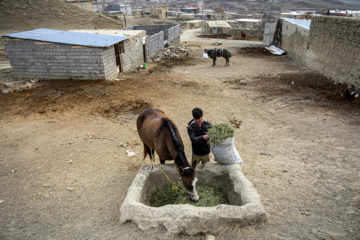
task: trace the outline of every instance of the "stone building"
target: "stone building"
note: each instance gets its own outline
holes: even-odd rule
[[[229,24],[225,21],[206,21],[205,28],[205,33],[210,34],[227,34],[232,28],[230,24]]]
[[[11,34],[7,34],[2,36],[6,51],[10,61],[15,76],[23,78],[56,79],[66,79],[89,80],[105,79],[109,80],[117,77],[120,72],[128,72],[136,69],[144,62],[143,39],[146,36],[144,31],[136,36],[112,35],[64,31],[48,29],[37,29],[33,30]]]

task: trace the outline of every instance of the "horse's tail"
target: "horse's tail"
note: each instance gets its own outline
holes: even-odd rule
[[[146,143],[143,143],[144,147],[144,155],[143,160],[145,160],[145,159],[148,154],[148,147],[144,144]]]
[[[224,49],[224,57],[227,55],[230,59],[231,55],[231,54],[229,50],[228,49]],[[225,56],[225,54],[226,54],[226,55]]]

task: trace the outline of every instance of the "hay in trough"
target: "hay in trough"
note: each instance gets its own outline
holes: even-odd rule
[[[188,204],[199,207],[208,207],[215,206],[221,204],[229,204],[226,193],[223,189],[214,187],[202,186],[197,186],[197,191],[200,198],[198,202],[194,202],[190,200],[188,194],[181,190],[175,189],[170,183],[168,185],[153,192],[149,200],[150,206],[155,207],[159,207],[171,204],[175,205],[178,204]],[[179,182],[174,184],[181,189],[182,187],[181,183]]]
[[[208,132],[209,138],[210,136],[209,142],[215,145],[228,138],[233,137],[234,137],[235,131],[234,127],[228,122],[224,122],[226,123],[214,123],[211,128]]]

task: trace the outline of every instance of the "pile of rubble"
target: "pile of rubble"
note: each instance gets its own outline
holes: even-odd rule
[[[179,57],[179,54],[184,53],[188,53],[189,51],[187,48],[177,47],[170,46],[170,47],[164,49],[159,51],[154,55],[153,56],[148,58],[148,62],[150,63],[154,63],[158,62],[162,60]]]
[[[30,89],[39,85],[39,79],[35,78],[37,79],[29,80],[21,80],[13,82],[6,82],[0,81],[0,94],[4,94],[14,92],[21,91],[25,89]]]

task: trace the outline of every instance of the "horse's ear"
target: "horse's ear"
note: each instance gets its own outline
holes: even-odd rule
[[[192,163],[192,167],[195,171],[197,165],[197,161],[193,161]]]

